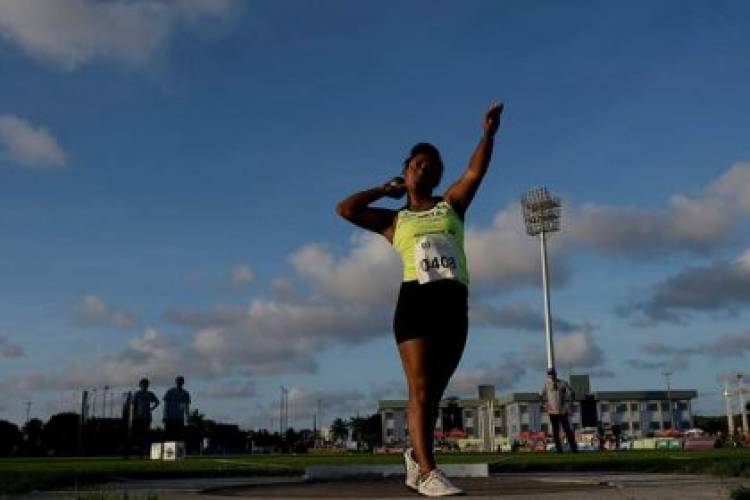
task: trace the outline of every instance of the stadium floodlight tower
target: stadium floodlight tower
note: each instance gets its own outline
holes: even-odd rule
[[[521,200],[526,231],[530,236],[540,236],[542,275],[542,280],[544,299],[544,307],[547,353],[547,369],[555,368],[550,313],[549,286],[549,277],[547,260],[546,239],[548,233],[560,231],[561,198],[551,196],[546,187],[541,187],[530,190],[522,196]]]

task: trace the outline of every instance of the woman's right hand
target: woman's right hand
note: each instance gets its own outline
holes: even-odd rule
[[[391,198],[398,199],[402,198],[406,192],[405,182],[403,177],[398,176],[391,179],[382,186],[384,191],[384,195]]]

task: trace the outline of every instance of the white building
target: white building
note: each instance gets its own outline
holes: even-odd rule
[[[574,431],[583,427],[595,427],[599,424],[605,427],[618,426],[624,436],[645,437],[651,433],[672,428],[685,429],[691,428],[693,419],[691,401],[698,396],[696,390],[647,391],[589,391],[588,376],[571,376],[571,384],[576,394],[576,401],[572,404],[569,419]],[[479,439],[486,443],[486,449],[494,449],[493,443],[496,437],[517,438],[521,432],[541,432],[550,433],[548,416],[541,410],[540,393],[513,393],[496,399],[492,386],[480,386],[478,399],[448,399],[441,401],[436,426],[436,434],[445,434],[453,431],[468,438]],[[378,405],[382,420],[383,444],[388,445],[405,444],[407,437],[406,400],[381,400]],[[673,407],[673,415],[669,415],[670,399]]]

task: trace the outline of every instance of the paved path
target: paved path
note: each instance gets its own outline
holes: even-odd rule
[[[657,474],[559,473],[523,473],[519,474],[494,474],[487,478],[470,478],[456,479],[455,483],[466,490],[465,500],[491,498],[557,500],[600,500],[651,499],[655,500],[728,499],[730,491],[741,486],[750,486],[750,480],[693,475]],[[94,490],[118,492],[127,490],[130,500],[146,500],[147,493],[157,493],[160,500],[237,500],[241,498],[308,498],[334,499],[339,498],[392,498],[413,499],[422,498],[404,487],[401,479],[355,480],[306,483],[299,477],[281,478],[231,478],[127,481],[102,485]],[[38,492],[16,497],[26,500],[58,500],[77,497],[74,491],[58,492]]]

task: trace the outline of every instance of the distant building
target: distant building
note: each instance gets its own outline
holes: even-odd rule
[[[697,390],[652,391],[648,390],[622,391],[590,391],[588,375],[573,375],[570,382],[576,394],[576,401],[571,405],[570,422],[575,431],[584,427],[595,427],[600,423],[606,427],[618,425],[624,436],[644,437],[653,432],[670,429],[673,421],[677,429],[687,429],[693,426],[691,401],[697,397]],[[550,432],[548,415],[541,410],[540,394],[519,392],[496,398],[493,386],[479,386],[479,397],[475,399],[445,399],[441,401],[436,427],[436,434],[441,435],[466,437],[485,441],[490,450],[495,437],[517,438],[521,432]],[[383,444],[388,445],[404,444],[407,437],[406,400],[380,400],[379,406],[382,422]],[[673,415],[670,415],[670,398],[673,404]]]

